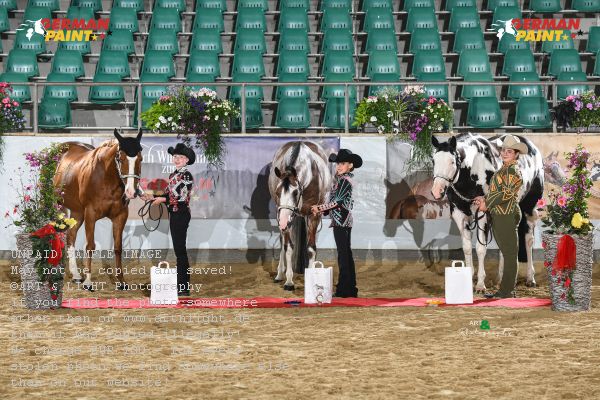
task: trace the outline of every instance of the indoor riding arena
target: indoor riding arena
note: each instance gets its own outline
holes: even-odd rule
[[[596,234],[600,213],[600,0],[0,0],[0,210],[4,229],[0,230],[0,399],[116,399],[600,399],[600,244]]]

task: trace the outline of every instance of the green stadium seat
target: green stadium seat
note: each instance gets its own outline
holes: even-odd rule
[[[102,11],[102,0],[72,0],[71,2],[71,6],[87,9],[91,9],[93,13],[97,12]]]
[[[344,51],[339,51],[335,52],[331,51],[326,53],[323,61],[322,74],[327,82],[352,82],[355,74],[355,67],[353,55]]]
[[[239,30],[236,34],[235,44],[234,48],[234,52],[243,51],[255,51],[263,55],[266,51],[266,46],[264,32],[259,29],[244,29]]]
[[[449,26],[448,30],[452,32],[456,32],[459,28],[480,28],[480,20],[477,8],[473,7],[455,7],[451,12]]]
[[[345,85],[329,85],[325,86],[324,85],[320,98],[326,100],[334,98],[345,98]],[[348,86],[348,95],[350,100],[356,102],[357,96],[356,86]]]
[[[281,100],[287,98],[302,98],[307,101],[310,99],[310,91],[308,86],[294,85],[288,86],[278,86],[276,90],[276,100],[280,101]],[[297,79],[288,78],[280,78],[279,82],[283,83],[290,82],[297,82]]]
[[[45,18],[51,19],[52,15],[50,9],[47,7],[40,7],[30,6],[25,9],[22,22],[25,23],[29,20],[32,21],[36,21],[40,19],[47,19]]]
[[[497,9],[499,7],[519,7],[520,5],[518,0],[488,0],[486,9],[489,11],[493,11]]]
[[[301,51],[307,54],[310,53],[310,46],[307,32],[303,30],[299,29],[288,29],[280,32],[280,36],[278,44],[278,53],[286,51]]]
[[[557,85],[557,98],[562,100],[571,95],[578,95],[590,90],[590,86],[583,84],[575,84],[571,85]],[[557,76],[557,81],[562,82],[568,81],[577,82],[587,82],[587,77],[585,72],[562,72]]]
[[[596,55],[596,60],[593,75],[596,76],[600,76],[600,51],[598,51],[598,52]]]
[[[6,10],[7,11],[12,11],[17,9],[18,8],[16,0],[0,0],[0,8],[2,8]]]
[[[222,12],[228,11],[227,10],[227,1],[225,0],[197,0],[195,9],[197,13],[202,12],[206,9],[218,9]]]
[[[498,128],[503,125],[502,116],[500,109],[499,103],[496,97],[475,97],[470,100],[468,104],[467,119],[467,124],[474,128],[483,129],[489,129]]]
[[[264,92],[262,87],[249,85],[245,87],[246,108],[246,127],[250,129],[257,128],[263,125],[263,119],[261,106],[261,102],[264,98]],[[228,98],[241,109],[242,86],[232,86],[229,91]],[[251,74],[249,75],[240,74],[234,77],[233,82],[244,82],[251,83],[260,81],[260,77]],[[233,121],[233,129],[241,129],[241,111],[240,113],[240,117]]]
[[[434,0],[405,0],[404,3],[403,10],[407,11],[411,9],[412,8],[426,8],[435,9],[436,4]]]
[[[524,128],[531,129],[545,129],[552,126],[552,121],[549,110],[547,100],[543,97],[522,97],[517,102],[515,122],[518,125]]]
[[[342,98],[329,98],[325,104],[324,115],[322,125],[328,128],[335,129],[345,129],[346,114],[345,113],[345,100]],[[348,123],[348,127],[352,129],[352,125],[356,108],[356,102],[350,98],[348,105],[348,112],[349,116]]]
[[[396,37],[394,29],[374,29],[369,32],[367,37],[366,46],[366,52],[369,53],[373,51],[391,51],[397,53],[398,51]]]
[[[75,19],[82,19],[87,20],[95,18],[95,13],[93,8],[89,7],[74,6],[70,6],[67,11],[67,18],[72,20]]]
[[[437,78],[444,77],[440,80],[446,80],[445,62],[441,50],[423,50],[416,53],[414,59],[412,71],[412,75],[416,77],[417,80],[427,80],[431,81],[432,79],[426,77],[431,74]]]
[[[90,88],[89,97],[89,101],[95,104],[108,105],[119,103],[124,101],[124,91],[122,86],[116,85],[114,86],[94,86]],[[122,82],[120,76],[116,74],[95,73],[93,81],[100,83],[115,82],[115,83]]]
[[[394,20],[391,9],[387,8],[372,8],[367,11],[364,22],[363,30],[368,33],[374,29],[395,29]]]
[[[285,79],[286,82],[305,82],[310,74],[310,68],[307,56],[305,53],[296,51],[288,51],[280,54],[277,66],[277,75],[280,80]]]
[[[63,129],[72,124],[70,105],[68,101],[61,99],[49,98],[47,99],[42,99],[39,104],[38,113],[38,126],[42,129]]]
[[[154,4],[154,9],[153,11],[159,8],[170,8],[178,10],[179,13],[186,11],[186,1],[184,0],[156,0]]]
[[[114,0],[113,3],[113,8],[117,7],[122,8],[132,8],[134,9],[136,13],[141,12],[145,10],[144,4],[144,0]]]
[[[38,126],[42,129],[62,129],[72,125],[70,105],[68,101],[60,99],[48,98],[50,99],[44,99],[39,103],[38,114]]]
[[[535,12],[540,13],[554,13],[558,12],[562,10],[562,8],[560,0],[530,0],[529,8]]]
[[[600,26],[593,26],[589,28],[589,34],[587,43],[585,52],[597,53],[600,49]]]
[[[39,76],[39,70],[35,52],[19,49],[12,49],[9,53],[5,68],[5,72],[12,72],[20,74],[29,78],[36,76]]]
[[[247,85],[245,88],[245,93],[246,99],[253,99],[264,100],[264,91],[262,86]],[[233,82],[238,82],[253,83],[260,82],[260,77],[252,74],[238,74],[233,78]],[[231,100],[240,100],[242,96],[242,86],[230,86],[228,98]]]
[[[30,39],[27,36],[27,32],[25,29],[16,31],[15,42],[14,40],[13,49],[20,49],[34,52],[36,54],[46,53],[46,44],[44,36],[36,34],[32,35]]]
[[[109,27],[111,31],[122,30],[128,30],[132,32],[138,32],[139,30],[138,20],[137,18],[136,9],[132,8],[112,7],[110,15],[110,22]]]
[[[514,100],[517,100],[522,97],[535,97],[544,96],[544,93],[540,85],[513,85],[509,86],[508,93],[508,97]],[[510,80],[512,82],[539,82],[540,80],[538,74],[534,72],[527,72],[523,73],[517,72],[511,73]]]
[[[215,52],[208,52],[192,52],[189,59],[186,74],[187,82],[214,82],[216,78],[221,75],[218,54]]]
[[[458,7],[477,7],[477,3],[476,0],[448,0],[446,1],[445,10],[450,12],[453,8]]]
[[[432,81],[435,82],[441,82],[446,81],[446,76],[442,73],[438,74],[426,74],[422,76],[422,79],[418,79],[421,85],[422,83],[427,97],[434,97],[440,99],[442,99],[447,102],[449,98],[448,85],[440,84],[427,84],[426,82]]]
[[[463,50],[474,49],[485,49],[485,42],[483,34],[480,28],[461,28],[456,31],[453,48],[453,51],[460,54]]]
[[[370,54],[367,69],[367,75],[372,82],[395,82],[400,80],[401,73],[397,55],[395,52],[383,51],[375,51]],[[374,92],[378,91],[379,87],[375,88],[371,85],[369,88],[369,94],[374,94]]]
[[[107,50],[102,50],[99,60],[96,67],[96,74],[103,74],[118,75],[120,79],[130,76],[130,69],[127,54],[121,51]]]
[[[264,11],[268,11],[268,1],[266,0],[238,0],[237,3],[237,7],[238,11],[243,8],[256,8],[260,9]]]
[[[193,35],[189,51],[189,53],[196,51],[201,51],[214,52],[218,54],[222,53],[223,51],[221,39],[219,31],[214,29],[196,29],[193,34]]]
[[[224,31],[224,25],[223,16],[221,10],[216,8],[205,8],[200,12],[196,13],[193,31],[196,32],[196,30],[200,29],[207,30],[205,29],[217,30],[219,33]]]
[[[182,25],[181,18],[179,14],[179,10],[174,8],[157,8],[153,10],[153,14],[150,26],[151,30],[158,29],[168,29],[173,30],[178,33],[182,31]]]
[[[573,2],[571,8],[577,10],[581,12],[591,13],[592,12],[600,12],[600,0],[573,0]]]
[[[246,129],[254,129],[264,126],[261,105],[261,100],[257,98],[247,98],[245,110],[246,110]],[[232,125],[232,129],[237,130],[241,129],[241,110],[240,112],[240,117],[234,119]],[[232,101],[241,109],[241,100],[237,99]]]
[[[322,45],[322,52],[326,54],[331,51],[340,52],[346,52],[350,54],[354,54],[354,43],[351,32],[345,29],[328,29],[324,34]]]
[[[280,32],[287,29],[299,29],[303,30],[307,32],[310,30],[308,18],[308,15],[305,9],[299,8],[288,8],[290,9],[285,9],[281,12],[278,27],[278,29]]]
[[[146,52],[153,50],[169,52],[172,56],[179,52],[179,45],[176,31],[171,29],[152,29],[149,34],[146,44]]]
[[[506,33],[498,43],[497,51],[504,54],[511,49],[530,49],[529,42],[523,41],[524,40],[517,41],[515,37]]]
[[[405,30],[412,33],[417,29],[434,29],[437,33],[438,27],[437,18],[435,14],[435,10],[432,8],[419,7],[415,7],[408,10],[408,14],[406,28]]]
[[[259,8],[242,8],[238,10],[238,13],[235,27],[237,31],[244,28],[249,29],[259,29],[266,32],[267,28],[266,19],[263,10]]]
[[[409,52],[415,55],[418,51],[425,50],[437,50],[442,51],[441,42],[439,32],[435,29],[430,29],[418,28],[413,31],[411,35],[410,45]]]
[[[483,85],[466,85],[462,86],[461,91],[461,97],[468,100],[477,97],[487,97],[496,96],[496,90],[494,86],[482,84]],[[470,73],[465,77],[464,82],[492,82],[493,78],[491,74],[483,73]]]
[[[58,49],[70,50],[79,52],[83,56],[91,53],[91,41],[63,41],[58,43]]]
[[[126,53],[127,55],[135,53],[135,48],[133,36],[132,32],[128,30],[117,30],[112,32],[112,34],[106,37],[103,41],[102,46],[102,50],[119,51]]]
[[[324,33],[330,29],[341,29],[352,30],[352,22],[350,14],[351,13],[341,12],[336,8],[328,8],[324,10],[322,20],[321,19],[320,31]]]
[[[147,98],[142,100],[142,113],[148,110],[152,105],[155,101],[156,100],[151,98]],[[132,124],[133,128],[138,128],[138,104],[140,103],[136,100],[133,117]],[[145,129],[149,128],[144,124],[146,123],[142,121],[142,127]]]
[[[509,77],[514,73],[519,72],[521,73],[536,72],[536,68],[535,61],[533,54],[530,49],[517,49],[513,50],[508,50],[505,55],[504,60],[502,71],[502,75],[509,76]]]
[[[310,7],[310,0],[280,0],[279,4],[281,12],[285,9],[296,8],[300,8],[306,11],[309,11]]]
[[[60,1],[58,0],[29,0],[27,6],[28,7],[45,7],[49,9],[51,11],[56,11],[60,10]]]
[[[141,76],[150,79],[154,76],[164,77],[168,82],[168,79],[175,76],[175,70],[173,58],[168,52],[158,51],[148,51],[145,55],[141,72]]]
[[[323,11],[329,8],[343,8],[349,11],[351,10],[352,6],[352,0],[322,0],[320,6],[320,10]]]
[[[11,83],[12,92],[10,97],[14,100],[20,103],[31,100],[31,91],[29,86],[19,85],[17,84],[20,83],[28,82],[28,77],[24,74],[13,72],[6,72],[0,75],[0,82],[6,82]]]
[[[279,128],[299,130],[300,129],[307,129],[310,125],[310,116],[308,104],[304,98],[283,98],[278,105],[276,115],[276,124]]]
[[[61,99],[65,100],[69,102],[76,101],[78,98],[77,88],[73,85],[66,85],[64,86],[45,86],[43,93],[43,99]],[[53,72],[48,75],[46,81],[49,82],[67,82],[71,83],[75,82],[74,77],[70,74],[59,73]]]
[[[234,54],[234,58],[232,70],[232,77],[234,78],[238,75],[252,75],[261,79],[265,74],[265,69],[262,54],[254,51],[239,51]]]
[[[557,76],[562,72],[578,72],[582,71],[580,56],[576,49],[561,49],[557,50],[554,50],[551,55],[548,70],[548,74],[553,76]]]
[[[498,21],[506,21],[511,20],[516,18],[518,19],[522,18],[522,9],[518,6],[500,6],[495,8],[492,19],[493,23],[501,24],[503,23]]]
[[[374,8],[382,8],[389,9],[393,9],[392,0],[363,0],[362,3],[361,10],[363,11],[367,11]]]
[[[542,41],[542,52],[552,54],[553,51],[557,49],[573,49],[575,48],[573,40],[571,36],[571,32],[567,30],[563,32],[563,36],[559,40],[555,41],[555,40],[550,41],[546,40],[547,41]]]
[[[475,49],[471,50],[463,50],[459,57],[459,61],[456,75],[464,77],[469,74],[475,73],[479,74],[482,73],[489,74],[490,78],[492,74],[486,49]]]
[[[71,74],[75,78],[81,77],[85,75],[85,72],[82,55],[79,51],[72,50],[68,50],[58,49],[53,59],[51,72],[54,72]]]

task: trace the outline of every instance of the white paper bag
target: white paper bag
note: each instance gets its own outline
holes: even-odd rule
[[[330,267],[325,268],[320,260],[313,263],[312,268],[308,268],[304,270],[305,280],[305,286],[304,293],[305,295],[304,304],[331,303],[333,291],[333,269]],[[320,264],[319,268],[315,267]]]
[[[151,268],[151,291],[150,304],[178,304],[177,285],[177,268],[170,268],[169,263],[165,261],[160,261],[158,265]],[[166,264],[166,268],[162,268],[161,266]]]
[[[453,261],[451,267],[445,267],[445,298],[446,304],[473,304],[473,288],[472,277],[473,273],[471,267],[466,268],[463,261]],[[460,267],[455,267],[456,264],[460,264]]]

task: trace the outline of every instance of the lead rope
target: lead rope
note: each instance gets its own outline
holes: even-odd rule
[[[481,212],[481,217],[479,209],[475,212],[475,216],[472,223],[467,223],[466,228],[470,231],[475,230],[478,243],[482,245],[487,247],[491,242],[493,237],[493,233],[491,229],[491,214],[487,212]],[[478,222],[486,216],[487,214],[488,220],[482,229]],[[485,239],[483,244],[479,237],[479,231],[483,231]]]
[[[150,232],[156,231],[160,225],[160,221],[163,215],[163,210],[162,203],[159,204],[159,213],[158,218],[153,218],[150,213],[152,204],[154,200],[147,200],[144,204],[138,211],[138,215],[141,219],[145,228]],[[153,228],[149,228],[146,223],[147,218],[148,219],[155,222],[158,221],[157,225]]]

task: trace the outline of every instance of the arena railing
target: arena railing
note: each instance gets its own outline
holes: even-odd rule
[[[245,88],[249,86],[256,87],[303,86],[312,87],[345,86],[344,106],[345,124],[343,131],[346,135],[350,132],[349,111],[349,100],[350,87],[387,86],[392,87],[418,85],[447,85],[449,96],[448,102],[450,107],[455,103],[467,103],[463,100],[455,101],[452,97],[453,89],[462,86],[475,86],[479,85],[504,87],[511,86],[540,86],[552,88],[552,99],[547,101],[554,107],[559,103],[556,95],[558,86],[567,85],[573,86],[580,85],[595,87],[600,86],[600,82],[596,81],[557,81],[489,82],[467,82],[459,80],[445,81],[430,81],[401,80],[396,82],[373,82],[369,81],[359,82],[259,82],[252,83],[232,82],[206,82],[207,86],[218,87],[231,87],[238,86],[242,88],[240,105],[241,113],[241,133],[246,134],[246,93]],[[111,86],[132,87],[137,89],[137,99],[141,99],[143,86],[166,86],[179,87],[183,86],[198,87],[203,83],[185,82],[73,82],[68,82],[69,86],[83,87],[102,86]],[[66,82],[18,82],[19,86],[32,86],[32,102],[32,115],[33,123],[31,127],[34,134],[39,133],[38,112],[40,90],[47,86],[64,86]],[[116,127],[83,127],[71,126],[64,129],[69,130],[110,130]],[[142,126],[141,116],[142,110],[142,102],[137,100],[137,126]],[[521,129],[525,131],[529,129],[518,126],[505,125],[496,129]],[[475,129],[470,125],[454,125],[452,129]],[[337,130],[332,128],[322,127],[311,127],[308,129],[320,129]],[[552,132],[557,133],[556,121],[553,121]],[[121,127],[125,130],[133,130],[138,128],[130,127]],[[277,127],[263,127],[262,129],[282,129]],[[88,102],[84,104],[94,104]]]

